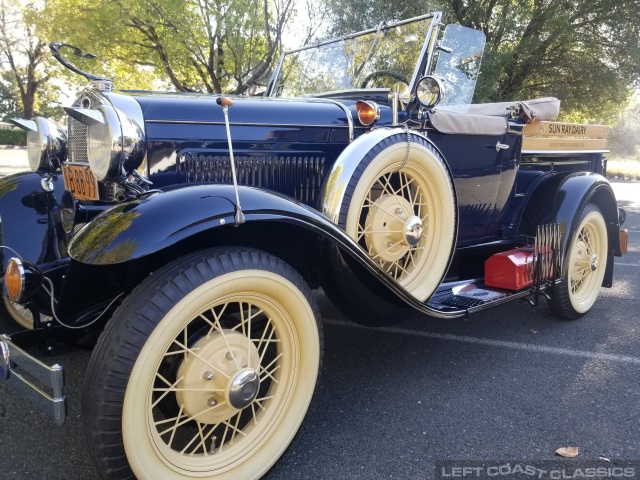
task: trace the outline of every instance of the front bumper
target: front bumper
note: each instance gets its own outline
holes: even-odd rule
[[[58,425],[62,425],[66,418],[66,399],[64,395],[64,385],[63,366],[56,364],[50,367],[30,355],[13,343],[9,336],[0,334],[0,381],[5,381],[9,384],[22,396],[28,399],[39,409],[50,416]],[[39,384],[51,393],[46,392],[36,384]]]

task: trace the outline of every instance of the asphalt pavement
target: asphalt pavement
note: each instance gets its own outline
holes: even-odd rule
[[[614,288],[604,289],[592,311],[577,322],[554,319],[545,304],[534,308],[525,303],[514,303],[475,315],[469,321],[443,321],[412,314],[394,327],[374,329],[361,327],[345,320],[321,292],[317,292],[325,327],[325,355],[320,381],[305,422],[289,449],[265,478],[270,480],[313,479],[433,479],[435,462],[450,460],[480,460],[513,463],[560,459],[553,453],[561,446],[578,446],[579,457],[564,462],[594,461],[607,467],[625,460],[640,461],[640,299],[640,183],[613,183],[620,204],[626,208],[630,242],[628,255],[616,259]],[[47,359],[47,363],[64,362],[69,403],[69,418],[65,427],[56,427],[5,385],[0,383],[0,479],[46,479],[87,480],[96,478],[84,444],[79,406],[85,367],[91,352],[77,350]]]

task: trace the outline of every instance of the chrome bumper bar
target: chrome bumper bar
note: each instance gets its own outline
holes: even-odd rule
[[[61,425],[65,422],[66,414],[66,399],[63,392],[64,383],[63,366],[56,364],[50,367],[30,355],[13,343],[8,335],[0,335],[0,381],[5,381],[9,384],[22,396],[30,400],[36,407],[53,418],[57,425]],[[47,393],[35,384],[32,380],[49,390],[51,394]]]

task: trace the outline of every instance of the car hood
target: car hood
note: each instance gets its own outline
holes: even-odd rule
[[[332,126],[341,127],[349,124],[347,117],[347,110],[353,117],[354,102],[347,101],[342,103],[324,99],[277,99],[258,97],[229,96],[234,103],[229,109],[229,121],[233,124],[305,125]],[[145,122],[208,123],[216,123],[225,122],[222,108],[215,102],[219,95],[207,94],[163,94],[136,92],[126,92],[138,102],[142,110]]]

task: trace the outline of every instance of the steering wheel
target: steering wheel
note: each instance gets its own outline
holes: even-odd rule
[[[389,70],[376,70],[367,75],[361,84],[361,88],[365,88],[369,81],[379,77],[387,76],[408,84],[410,79],[403,74],[395,71]]]

